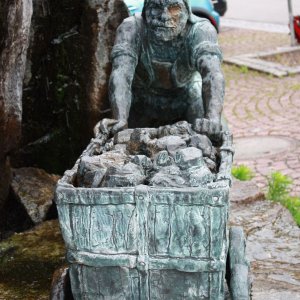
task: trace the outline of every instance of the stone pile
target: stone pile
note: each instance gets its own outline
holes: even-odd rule
[[[219,151],[207,136],[195,132],[189,123],[182,121],[172,125],[162,126],[158,128],[148,128],[126,129],[118,133],[112,138],[107,140],[101,151],[97,148],[92,155],[83,154],[80,159],[78,166],[77,177],[77,186],[82,187],[120,187],[135,186],[141,184],[153,186],[172,187],[195,187],[207,184],[214,181],[220,161]]]

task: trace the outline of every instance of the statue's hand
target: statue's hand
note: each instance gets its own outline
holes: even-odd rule
[[[97,123],[94,128],[94,136],[96,137],[99,135],[109,135],[113,126],[118,122],[117,120],[113,119],[104,118]]]
[[[220,120],[211,119],[199,118],[197,119],[196,119],[193,125],[193,129],[197,132],[201,134],[205,134],[210,137],[213,136],[218,136],[220,135],[222,130],[222,126]]]
[[[111,131],[113,135],[114,134],[126,128],[127,128],[128,125],[127,120],[118,120],[116,124],[113,127]]]

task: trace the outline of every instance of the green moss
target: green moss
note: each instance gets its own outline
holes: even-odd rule
[[[0,295],[5,299],[49,299],[50,287],[53,273],[55,269],[63,265],[65,261],[64,258],[65,251],[63,241],[60,233],[59,226],[57,221],[48,221],[38,226],[32,230],[23,233],[15,234],[10,238],[0,243]]]

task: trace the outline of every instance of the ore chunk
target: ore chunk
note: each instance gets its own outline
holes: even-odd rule
[[[170,135],[172,136],[166,136],[158,139],[156,143],[159,149],[163,150],[167,150],[171,156],[175,156],[176,151],[180,149],[182,149],[186,147],[186,144],[184,140],[178,136]]]
[[[160,169],[158,173],[154,174],[154,176],[150,179],[149,184],[149,185],[153,186],[172,187],[182,187],[186,186],[186,182],[185,180],[182,176],[180,170],[177,166],[173,165],[171,166],[167,166]]]
[[[206,166],[207,165],[203,165],[203,166],[195,168],[191,170],[189,170],[189,180],[190,186],[195,187],[201,186],[214,181],[215,177]]]
[[[154,161],[154,168],[157,169],[161,169],[159,168],[171,165],[173,161],[166,150],[162,151],[161,151],[155,156]]]
[[[151,159],[144,155],[136,155],[132,157],[131,162],[138,165],[143,168],[148,170],[152,168],[152,163]]]
[[[190,140],[190,146],[195,147],[202,150],[203,154],[203,156],[211,158],[215,158],[216,152],[215,148],[213,147],[212,143],[209,138],[206,135],[196,134],[192,136]]]
[[[184,139],[185,141],[189,139],[190,135],[194,134],[194,132],[192,129],[191,124],[185,121],[181,121],[172,125],[168,125],[159,127],[158,132],[158,137],[168,136],[171,135],[175,135],[180,137]]]
[[[134,129],[125,129],[125,130],[118,132],[114,135],[114,144],[122,144],[126,143],[130,141],[131,135],[133,133]]]
[[[115,165],[122,165],[129,160],[128,156],[123,152],[115,150],[111,150],[113,151],[106,152],[100,155],[99,157],[103,165],[107,167]]]
[[[77,178],[77,182],[78,186],[91,187],[96,187],[100,185],[105,173],[107,169],[103,164],[101,161],[100,156],[83,156],[80,160],[78,167]]]
[[[100,186],[108,167],[119,165],[123,165],[128,159],[127,155],[123,153],[116,151],[110,151],[104,153],[101,155],[89,156],[85,156],[81,157],[78,167],[77,176],[77,182],[78,186],[91,187],[96,187]]]
[[[150,133],[146,129],[142,129],[138,128],[139,129],[134,129],[134,130],[131,135],[130,140],[128,143],[128,150],[133,154],[146,154],[147,152],[147,144],[151,139]]]
[[[125,153],[127,150],[127,145],[125,144],[115,144],[113,148],[113,150],[114,150]]]
[[[145,179],[145,177],[143,169],[139,166],[133,163],[130,162],[122,166],[113,166],[108,168],[102,183],[102,187],[124,187],[135,186],[143,183]]]
[[[192,167],[196,167],[204,165],[204,163],[201,150],[194,147],[187,147],[189,148],[182,149],[178,151],[177,152],[175,156],[175,161],[178,166],[182,169],[187,169]]]
[[[216,172],[217,166],[215,162],[216,161],[214,161],[211,159],[207,157],[205,157],[203,158],[205,163],[209,169],[213,172]]]

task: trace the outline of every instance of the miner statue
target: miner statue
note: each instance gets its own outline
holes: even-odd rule
[[[155,127],[173,123],[181,120],[185,120],[192,124],[195,130],[212,135],[219,134],[222,128],[221,116],[224,98],[224,80],[221,68],[222,55],[217,42],[217,32],[211,23],[206,19],[200,18],[192,14],[188,0],[145,0],[142,15],[136,15],[125,19],[118,29],[114,46],[112,52],[112,71],[109,86],[109,95],[115,121],[112,132],[117,132],[127,127]]]

